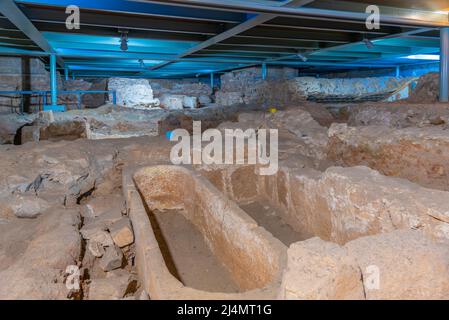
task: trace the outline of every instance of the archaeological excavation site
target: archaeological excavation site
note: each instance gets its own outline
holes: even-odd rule
[[[0,0],[0,300],[183,300],[244,301],[305,300],[449,300],[449,1],[361,0],[177,0],[171,1],[132,0]]]

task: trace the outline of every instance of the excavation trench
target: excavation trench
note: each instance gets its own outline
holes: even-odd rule
[[[152,299],[274,299],[278,294],[281,282],[282,272],[285,268],[287,247],[263,228],[234,202],[218,190],[205,178],[197,172],[182,167],[170,166],[156,166],[124,171],[124,189],[135,233],[137,266],[142,283]]]
[[[246,166],[221,168],[205,168],[199,169],[202,175],[209,179],[211,183],[225,194],[229,198],[237,203],[241,209],[272,235],[288,247],[295,242],[304,241],[317,235],[311,229],[302,227],[301,216],[289,214],[287,206],[283,205],[282,199],[285,195],[286,190],[283,190],[280,183],[277,192],[267,192],[272,183],[272,179],[277,180],[276,176],[269,178],[257,174],[257,169],[253,166],[250,165]]]

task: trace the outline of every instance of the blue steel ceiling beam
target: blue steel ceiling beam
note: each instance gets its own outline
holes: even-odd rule
[[[272,27],[283,29],[296,30],[312,30],[336,32],[353,33],[373,35],[385,35],[393,33],[398,33],[400,28],[380,25],[380,29],[367,30],[365,23],[357,22],[356,23],[352,22],[332,21],[332,24],[326,24],[321,20],[316,20],[309,18],[303,18],[299,19],[295,18],[285,18],[279,17],[267,23],[262,24],[261,26]]]
[[[362,57],[371,58],[376,58],[380,56],[382,52],[369,52],[363,51],[365,52],[349,51],[340,51],[334,50],[336,51],[331,51],[312,55],[315,57],[320,57],[318,56],[325,57],[349,57],[356,58],[354,57],[364,58]]]
[[[375,40],[374,45],[372,49],[376,51],[377,43],[380,43],[385,46],[388,46],[388,41],[395,40],[400,42],[407,41],[402,37],[406,37],[415,34],[417,34],[428,31],[428,28],[424,28],[418,30],[405,32],[401,34],[397,35],[391,35],[380,38]],[[409,43],[410,50],[412,51],[407,54],[413,54],[415,50],[413,49],[421,46],[427,48],[432,52],[432,48],[435,44],[429,40],[425,40],[415,40],[421,45],[415,44],[412,45]],[[384,58],[397,58],[399,54],[387,53],[383,53],[379,59]],[[360,59],[353,61],[356,63],[360,63],[369,62],[373,60],[365,58],[366,59]],[[420,43],[424,41],[428,41],[426,44]],[[324,50],[317,52],[325,52]],[[435,47],[438,49],[439,46]],[[408,44],[403,44],[406,45]]]
[[[50,53],[56,53],[51,46],[42,34],[35,27],[29,20],[21,10],[16,5],[13,0],[2,0],[0,3],[0,12],[12,23],[30,39],[40,48],[45,52]],[[59,57],[57,60],[58,64],[62,67],[64,66],[64,61]]]
[[[176,55],[168,51],[159,53],[121,52],[116,50],[112,51],[105,50],[82,49],[64,48],[60,48],[57,50],[59,55],[68,59],[71,58],[85,58],[92,59],[92,57],[99,59],[137,59],[152,60],[173,60]],[[342,50],[338,50],[325,52],[319,52],[319,55],[342,56],[346,55],[363,57],[377,55],[382,52],[387,53],[410,54],[413,52],[410,48],[402,47],[386,46],[376,45],[376,52],[366,52],[366,47],[362,48],[352,47],[349,54]],[[255,58],[268,59],[267,55],[273,55],[276,53],[270,52],[262,52],[262,54],[258,51],[254,53],[248,52],[211,51],[205,50],[203,54],[196,54],[191,57],[202,57],[206,56],[214,57],[215,54],[217,57]],[[294,52],[283,52],[282,55],[292,55]],[[209,51],[213,55],[209,56]]]
[[[365,48],[370,52],[377,52],[376,50],[377,42],[383,40],[390,39],[394,39],[404,37],[410,35],[417,34],[431,30],[435,29],[433,28],[420,28],[422,29],[418,29],[396,34],[380,37],[373,40],[375,45],[374,45],[372,49]],[[355,43],[344,44],[346,45],[337,46],[321,49],[312,53],[313,54],[317,54],[327,52],[331,52],[337,50],[351,50],[351,48],[355,45],[361,45],[365,46],[366,45],[362,42],[364,41],[359,41]],[[382,43],[380,44],[386,46],[384,45],[386,44]],[[403,46],[407,47],[407,44]]]
[[[171,53],[145,53],[127,52],[125,55],[121,52],[104,50],[82,49],[59,48],[57,51],[59,55],[68,59],[74,58],[97,59],[128,59],[159,60],[172,60],[175,58],[175,54]],[[198,54],[192,55],[192,58],[196,57],[225,58],[256,58],[265,59],[273,55],[272,53],[263,54],[247,53],[243,52],[225,53],[211,51],[211,54]]]
[[[181,49],[179,48],[162,45],[163,44],[151,46],[151,45],[146,46],[138,45],[133,45],[129,44],[129,48],[127,52],[120,51],[119,44],[95,43],[88,42],[84,43],[78,42],[68,42],[52,41],[51,43],[57,48],[56,52],[63,54],[62,52],[73,49],[78,50],[90,50],[95,51],[116,52],[124,57],[125,57],[132,53],[151,54],[171,54],[175,53]]]
[[[1,42],[0,40],[0,46],[3,46],[8,47],[21,49],[26,50],[37,50],[40,48],[34,45],[27,45],[13,44],[5,42]]]
[[[219,43],[223,41],[253,28],[257,26],[273,19],[277,16],[276,15],[270,14],[261,14],[250,19],[220,34],[213,37],[182,53],[177,56],[177,59],[181,59],[187,56],[205,49],[215,44]],[[282,3],[283,6],[301,6],[305,5],[314,1],[315,0],[288,0],[286,3]],[[168,65],[173,62],[167,61],[151,68],[151,70],[156,70],[163,67]]]
[[[329,50],[323,51],[319,51],[315,54],[322,54],[338,52],[346,52],[367,53],[385,53],[408,54],[412,54],[412,48],[404,46],[382,45],[376,43],[375,47],[374,47],[368,51],[366,45],[361,43],[357,44],[353,44],[353,46],[343,48],[337,47],[333,50],[333,48],[329,48]]]
[[[257,47],[288,48],[294,49],[313,48],[319,48],[319,41],[306,40],[306,41],[285,38],[279,39],[272,39],[259,37],[241,38],[233,37],[233,38],[220,43],[219,46],[244,46]],[[61,43],[80,43],[84,44],[91,43],[94,45],[97,43],[103,43],[112,44],[112,38],[114,42],[118,43],[119,39],[116,32],[111,36],[84,34],[67,34],[55,32],[44,32],[44,34],[51,44],[58,42]],[[148,45],[149,48],[162,45],[166,46],[170,46],[177,49],[187,50],[197,45],[200,41],[181,39],[173,39],[169,36],[169,40],[163,40],[153,37],[151,41],[146,37],[135,37],[129,38],[129,45],[138,45],[143,46]],[[340,43],[347,41],[332,40],[328,38],[327,42]]]
[[[124,62],[96,61],[90,61],[86,62],[82,61],[66,60],[66,66],[71,67],[72,65],[85,67],[96,66],[115,67],[119,66],[128,67],[138,68],[142,70],[146,70],[147,69],[140,66],[140,63],[137,59],[133,62]],[[194,59],[190,59],[188,60],[181,60],[177,62],[184,62],[194,64],[198,66],[203,63],[224,64],[253,63],[259,63],[263,60],[245,59],[224,60],[222,59],[202,59],[198,60]],[[143,61],[146,66],[153,65],[160,62],[159,60],[143,60]]]
[[[82,48],[77,49],[73,48],[62,48],[57,49],[58,54],[63,57],[70,58],[85,58],[106,59],[110,58],[119,59],[131,59],[158,60],[161,56],[167,59],[173,58],[176,56],[172,53],[167,52],[159,53],[150,53],[132,52],[128,52],[124,53],[116,50],[114,51],[105,49],[101,50]]]
[[[40,51],[34,50],[27,50],[2,46],[0,45],[0,56],[5,55],[11,55],[30,56],[34,56],[38,57],[40,56],[44,57],[49,55],[48,53]]]

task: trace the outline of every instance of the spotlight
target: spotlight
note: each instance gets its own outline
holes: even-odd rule
[[[364,38],[363,41],[366,46],[368,49],[372,49],[374,47],[374,43],[368,39],[366,38]]]
[[[128,31],[126,30],[119,30],[120,34],[121,34],[120,41],[120,49],[123,51],[127,51],[128,49]]]
[[[297,53],[297,54],[296,56],[304,62],[307,62],[308,60],[308,58],[302,54],[301,53]]]

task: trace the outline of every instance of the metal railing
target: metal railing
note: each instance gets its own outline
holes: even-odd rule
[[[8,91],[0,91],[0,98],[11,98],[11,104],[5,107],[11,107],[13,113],[14,109],[18,108],[20,113],[24,113],[25,101],[25,96],[30,96],[30,105],[38,106],[38,110],[42,110],[42,107],[50,102],[51,91],[47,90],[12,90]],[[81,109],[82,105],[82,96],[86,94],[107,94],[109,100],[109,95],[112,95],[112,103],[115,104],[117,103],[117,94],[115,90],[65,90],[61,91],[58,91],[58,96],[67,95],[77,95],[76,103],[77,109]],[[20,99],[19,105],[15,105],[13,101],[15,99]],[[37,100],[37,103],[33,103],[31,102],[33,98]]]

